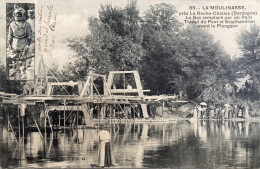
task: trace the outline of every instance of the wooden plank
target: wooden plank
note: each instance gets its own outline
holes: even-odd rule
[[[83,97],[86,91],[89,86],[91,78],[92,77],[88,76],[87,80],[80,94],[80,97]]]
[[[109,75],[107,81],[107,86],[106,86],[108,91],[106,92],[110,92],[111,88],[113,84],[112,85],[113,82],[114,74],[109,72]]]
[[[139,71],[111,71],[108,73],[115,74],[129,74],[134,73]]]
[[[142,96],[143,95],[143,91],[141,83],[140,77],[137,71],[134,73],[134,76],[136,84],[138,90],[139,96]]]
[[[144,96],[145,99],[161,99],[159,98],[166,99],[177,99],[177,96],[166,96],[162,95],[158,96],[156,95],[152,95],[154,96]]]
[[[53,86],[74,86],[79,84],[80,83],[76,82],[70,81],[72,82],[49,82],[47,83]]]
[[[177,101],[176,101],[176,97],[162,97],[156,96],[158,97],[152,96],[154,97],[142,96],[126,96],[120,95],[102,96],[97,96],[95,94],[93,98],[89,97],[84,97],[80,98],[79,96],[45,96],[41,97],[37,96],[32,96],[20,97],[17,99],[3,99],[3,101],[2,102],[7,104],[10,103],[28,103],[33,104],[33,102],[37,102],[50,101],[56,102],[62,101],[65,99],[69,101],[79,102],[82,101],[92,102],[101,101],[106,102],[104,101],[111,100],[126,100],[131,99],[129,100],[146,101],[150,101],[171,100],[178,102],[184,102],[179,100]]]
[[[75,105],[71,106],[72,105],[66,105],[65,110],[72,110],[77,111],[78,110],[82,110],[81,107],[79,107]],[[62,105],[58,106],[49,106],[48,105],[47,110],[56,110],[54,109],[59,110],[64,110],[64,106]]]
[[[94,73],[90,74],[93,76],[102,77],[103,77],[103,78],[107,76],[105,75]]]
[[[93,124],[91,118],[91,114],[90,116],[91,112],[89,111],[92,111],[88,108],[87,104],[83,104],[80,106],[84,114],[85,122],[87,126],[92,126]]]
[[[91,100],[99,100],[116,99],[126,99],[145,100],[176,100],[177,98],[178,97],[170,96],[166,97],[154,96],[133,96],[115,95],[106,96],[100,95],[101,96],[95,95],[91,98],[90,96],[80,97],[76,95],[72,95],[56,96],[52,95],[54,96],[25,96],[17,98],[7,98],[9,99],[3,98],[3,102],[8,101],[18,101],[16,100],[23,101],[36,101],[49,100],[58,101],[66,99],[67,100],[73,101],[88,100],[93,99]]]
[[[52,85],[48,84],[47,87],[47,92],[46,93],[48,96],[51,95],[52,89],[53,88]]]
[[[107,87],[106,77],[107,76],[103,77],[103,87],[104,95],[107,95],[108,94]]]
[[[145,118],[149,118],[148,112],[147,109],[147,105],[145,104],[141,104],[142,111],[143,113],[143,117]]]
[[[111,93],[138,93],[138,89],[111,89]]]

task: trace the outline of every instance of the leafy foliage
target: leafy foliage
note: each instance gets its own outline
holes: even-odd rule
[[[231,80],[231,75],[230,68],[228,64],[230,60],[229,56],[225,53],[223,48],[219,43],[214,41],[214,39],[211,34],[193,25],[188,27],[180,34],[181,38],[181,50],[183,61],[181,65],[185,73],[188,77],[189,81],[182,85],[186,85],[189,90],[191,89],[195,91],[189,98],[194,99],[200,95],[203,90],[201,97],[206,98],[212,98],[205,95],[210,95],[214,91],[219,92],[216,86],[222,86]],[[208,88],[212,88],[210,93],[206,94],[204,90]],[[218,101],[218,98],[213,99]]]
[[[113,7],[110,5],[101,6],[99,13],[99,18],[93,18],[93,17],[89,19],[89,27],[91,34],[86,36],[85,39],[76,38],[70,40],[69,47],[75,51],[78,58],[76,62],[77,68],[76,72],[81,75],[86,75],[86,71],[89,69],[94,69],[96,72],[106,74],[111,70],[134,70],[138,69],[143,53],[141,45],[142,39],[142,33],[139,24],[139,11],[138,11],[135,3],[134,2],[127,5],[124,9]]]
[[[175,16],[177,12],[174,6],[164,3],[153,5],[148,9],[142,19],[134,1],[123,8],[115,7],[111,5],[102,5],[100,9],[98,18],[93,17],[89,19],[89,29],[91,33],[84,38],[73,38],[69,40],[69,47],[75,51],[77,61],[67,70],[81,79],[86,75],[89,69],[94,69],[95,72],[106,74],[112,70],[139,70],[145,88],[151,89],[151,94],[172,94],[181,91],[185,91],[191,99],[197,99],[204,100],[208,98],[215,100],[221,99],[221,94],[225,83],[231,83],[234,79],[233,74],[233,70],[229,64],[231,60],[219,43],[214,41],[214,38],[207,32],[193,25],[183,28],[181,23],[177,20]],[[212,93],[212,97],[208,96]]]
[[[238,61],[242,68],[243,72],[250,75],[254,81],[255,81],[259,82],[260,78],[260,74],[259,72],[260,68],[259,64],[260,60],[260,50],[259,52],[260,46],[260,35],[259,37],[260,30],[259,26],[254,25],[248,30],[242,30],[239,35],[238,33],[237,41],[239,45],[243,55]]]
[[[237,41],[239,45],[242,52],[242,57],[239,58],[235,60],[236,66],[236,68],[234,65],[234,69],[235,69],[237,73],[236,77],[238,78],[242,76],[242,77],[248,75],[251,77],[251,82],[250,86],[245,88],[241,95],[245,97],[240,99],[244,99],[249,100],[253,102],[259,100],[259,96],[260,84],[259,86],[260,78],[260,65],[259,67],[260,59],[260,27],[256,25],[252,25],[249,30],[243,30],[239,33],[237,37]],[[255,106],[252,102],[251,106],[255,108]]]
[[[144,36],[143,45],[145,52],[143,59],[141,73],[146,82],[145,85],[152,90],[154,94],[175,93],[179,91],[186,91],[190,99],[195,99],[201,96],[200,99],[206,98],[207,92],[201,93],[207,88],[212,88],[213,91],[219,92],[215,88],[214,84],[218,84],[221,86],[230,81],[231,73],[228,64],[230,60],[229,56],[224,51],[220,44],[214,41],[214,38],[207,32],[199,28],[195,25],[189,26],[185,29],[178,32],[181,26],[176,19],[170,19],[174,17],[175,9],[170,6],[167,8],[167,12],[171,9],[164,18],[169,18],[160,24],[159,25],[169,25],[164,27],[158,28],[156,25],[158,14],[163,14],[165,10],[165,4],[161,4],[151,8],[151,10],[146,13],[148,15],[144,17],[142,28]],[[155,8],[163,11],[161,12],[155,12]],[[152,14],[155,15],[153,18]],[[217,101],[218,97],[215,98]]]
[[[183,73],[180,68],[177,55],[178,55],[178,39],[176,31],[179,30],[180,24],[175,18],[176,11],[174,6],[163,3],[151,7],[145,14],[144,18],[142,20],[143,41],[142,45],[144,50],[144,56],[142,62],[142,68],[140,72],[142,77],[144,80],[144,86],[152,90],[152,94],[156,94],[171,93],[174,87],[172,89],[168,86],[175,74],[179,74]]]

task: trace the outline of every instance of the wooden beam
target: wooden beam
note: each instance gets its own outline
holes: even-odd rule
[[[103,77],[103,78],[107,76],[105,75],[98,74],[96,73],[92,73],[91,76]]]
[[[114,74],[110,73],[109,74],[107,81],[107,86],[106,84],[107,89],[107,93],[108,95],[110,91],[113,84],[113,82]]]
[[[74,86],[80,84],[78,82],[74,82],[70,81],[72,82],[49,82],[48,84],[52,85],[53,86]]]
[[[111,71],[108,73],[115,74],[129,74],[137,72],[138,71]]]
[[[138,93],[138,89],[111,89],[111,93]]]
[[[73,111],[81,110],[81,107],[79,107],[75,105],[66,105],[65,110],[75,110]],[[59,110],[64,110],[64,106],[62,105],[58,106],[49,106],[48,105],[47,110],[51,111],[49,110],[56,110],[54,109]]]
[[[85,84],[84,85],[84,86],[80,94],[80,98],[82,98],[87,90],[88,86],[89,88],[91,78],[89,75],[88,77]]]
[[[51,95],[53,86],[49,84],[47,86],[47,93],[46,91],[47,96]]]

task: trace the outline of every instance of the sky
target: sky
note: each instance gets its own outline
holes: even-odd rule
[[[70,62],[73,58],[74,52],[69,50],[66,44],[66,39],[77,36],[79,37],[83,37],[90,33],[88,29],[88,18],[92,16],[97,17],[101,4],[111,4],[120,7],[124,7],[130,0],[53,0],[55,1],[47,0],[27,0],[26,3],[36,3],[36,38],[40,36],[39,32],[40,26],[39,22],[40,16],[37,12],[39,12],[42,5],[42,17],[46,19],[49,14],[47,6],[53,5],[50,21],[54,22],[54,17],[56,14],[56,24],[54,32],[48,32],[48,39],[47,46],[54,42],[54,48],[47,48],[51,55],[44,51],[45,39],[41,36],[41,50],[38,49],[38,44],[36,44],[36,66],[38,65],[39,59],[42,55],[45,63],[49,68],[53,63],[58,64],[60,68]],[[195,6],[198,8],[202,8],[202,6],[208,6],[212,5],[216,6],[221,5],[221,6],[230,5],[244,5],[248,11],[256,11],[260,14],[260,1],[256,0],[246,0],[248,1],[240,0],[158,0],[137,0],[137,5],[140,11],[140,15],[143,16],[145,11],[149,9],[150,5],[161,3],[169,3],[175,6],[178,12],[189,11],[189,6]],[[219,41],[227,52],[229,55],[237,57],[240,55],[240,51],[236,41],[236,35],[240,30],[249,28],[250,24],[242,24],[237,28],[229,29],[227,28],[213,29],[208,29],[210,33],[212,33],[216,41]],[[1,0],[0,3],[0,53],[0,60],[2,64],[5,63],[6,52],[6,31],[5,24],[6,20],[5,15],[5,3],[15,3],[19,1],[15,0]],[[176,16],[180,22],[184,23],[185,16],[178,16],[178,13]],[[260,16],[256,17],[256,24],[260,26]],[[40,33],[43,33],[43,29],[41,29]]]

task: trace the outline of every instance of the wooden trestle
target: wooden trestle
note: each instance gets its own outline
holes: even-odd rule
[[[44,104],[43,109],[35,113],[41,113],[41,111],[44,111],[44,126],[46,132],[46,125],[48,120],[50,125],[50,119],[48,115],[48,111],[53,111],[55,110],[64,112],[64,122],[63,126],[65,127],[65,121],[68,117],[66,119],[66,111],[81,111],[84,113],[85,123],[91,126],[92,124],[93,112],[93,107],[90,105],[97,104],[102,107],[106,107],[110,112],[109,118],[113,113],[111,107],[117,105],[119,109],[123,114],[125,119],[129,118],[125,112],[125,110],[135,106],[140,106],[142,110],[143,118],[149,118],[147,107],[148,104],[158,103],[162,103],[166,101],[175,102],[186,102],[188,101],[178,99],[178,96],[168,96],[164,95],[158,96],[150,96],[144,95],[144,92],[149,92],[149,90],[143,90],[142,87],[141,82],[138,71],[111,71],[107,79],[105,75],[100,75],[90,71],[87,77],[85,82],[78,81],[76,82],[47,82],[44,93],[40,93],[28,95],[22,95],[12,94],[0,92],[0,104],[11,104],[18,105],[20,110],[19,113],[20,116],[24,116],[27,105]],[[125,83],[123,89],[116,89],[114,86],[114,75],[121,75],[125,76],[125,74],[131,74],[133,75],[136,86],[135,88],[130,87],[126,87]],[[55,86],[62,87],[67,93],[67,95],[53,95]],[[66,86],[77,86],[78,90],[78,94],[69,94],[66,90]],[[101,78],[103,82],[103,92],[98,91],[95,81],[96,78]],[[37,128],[39,126],[36,124]]]

